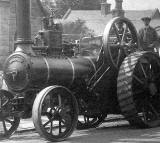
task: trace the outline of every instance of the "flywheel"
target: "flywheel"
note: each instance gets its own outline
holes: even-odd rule
[[[103,44],[104,56],[107,63],[109,63],[109,65],[115,69],[119,69],[119,68],[125,57],[134,52],[138,49],[139,45],[139,42],[137,33],[136,29],[130,20],[124,17],[116,17],[114,18],[108,22],[104,31],[103,38]]]
[[[120,68],[117,81],[117,92],[118,100],[121,110],[122,113],[132,126],[133,125],[140,127],[154,127],[160,125],[160,60],[158,56],[154,53],[148,52],[136,52],[131,54],[127,57],[125,59],[121,65]]]

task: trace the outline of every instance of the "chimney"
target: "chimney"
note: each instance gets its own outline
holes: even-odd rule
[[[30,13],[30,8],[31,10],[30,4],[30,0],[16,0],[16,43],[15,41],[16,47],[16,51],[21,51],[28,54],[34,54],[33,50],[32,52],[32,46],[31,48],[32,44],[31,35],[31,30]]]
[[[122,8],[122,4],[123,0],[115,0],[115,9],[112,10],[112,17],[124,17],[124,10]]]
[[[107,3],[107,1],[106,0],[102,0],[101,3],[101,15],[105,15],[104,16],[110,13],[111,9],[110,11],[111,7],[111,4]]]

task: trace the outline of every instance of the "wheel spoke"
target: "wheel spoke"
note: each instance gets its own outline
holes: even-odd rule
[[[43,126],[43,127],[47,126],[50,122],[53,122],[49,120],[49,121],[46,122]]]
[[[121,55],[121,49],[118,50],[118,55],[116,65],[118,67]]]
[[[52,134],[53,128],[53,122],[51,120],[50,132],[50,134]]]
[[[145,98],[142,109],[144,120],[145,122],[146,120],[146,122],[151,120],[152,122],[153,120],[153,116],[151,115],[154,115],[154,117],[158,117],[156,119],[160,117],[159,114],[153,106],[151,102],[147,100],[149,99]]]
[[[3,104],[2,102],[2,107],[3,107],[8,103],[9,99],[7,99]]]
[[[138,77],[134,74],[133,77],[134,78],[142,85],[144,85],[144,82]]]
[[[2,121],[3,123],[4,132],[7,133],[7,130],[6,125],[4,120]]]
[[[148,75],[149,79],[152,79],[153,75],[152,66],[153,65],[149,64],[149,68]]]
[[[87,123],[91,122],[90,121],[88,116],[87,119]]]
[[[65,126],[65,120],[62,119],[61,121]]]
[[[124,29],[121,41],[122,44],[125,40],[125,36],[128,29],[128,26],[126,25],[125,29]]]
[[[0,95],[0,110],[2,107],[2,97]]]
[[[62,132],[62,129],[61,118],[59,121],[59,134],[63,133]]]
[[[152,111],[154,112],[157,117],[159,117],[159,114],[150,102],[148,102],[150,107],[151,107]]]
[[[144,121],[147,122],[147,118],[145,108],[143,107],[142,109]]]
[[[119,43],[121,40],[120,35],[119,37],[119,33],[115,24],[114,22],[113,27],[113,28],[115,32],[116,36],[118,40]]]
[[[139,63],[143,73],[145,78],[147,79],[147,75],[141,62]]]
[[[155,81],[160,78],[160,73],[158,72],[156,73],[152,67],[152,64],[150,64],[149,77],[151,80]]]
[[[86,122],[86,117],[84,115],[84,121],[86,124],[87,120]]]
[[[61,95],[59,93],[58,95],[58,99],[59,107],[63,106],[62,105]]]
[[[55,118],[54,117],[52,118],[43,125],[43,127],[47,126],[49,123],[53,122],[53,121]]]

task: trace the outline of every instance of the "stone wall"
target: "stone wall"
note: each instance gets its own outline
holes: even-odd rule
[[[10,9],[10,5],[9,0],[1,0],[0,3],[0,70],[2,70],[3,64],[6,57],[9,53],[10,49],[9,51],[9,21]]]
[[[0,55],[2,55],[5,51],[5,53],[8,52],[9,42],[9,17],[10,13],[9,10],[10,12],[9,5],[10,7],[9,2],[8,0],[1,0],[0,5]]]

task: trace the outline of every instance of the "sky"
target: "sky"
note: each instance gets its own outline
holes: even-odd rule
[[[123,0],[123,9],[126,10],[141,10],[152,9],[159,8],[160,11],[160,0]],[[110,2],[112,5],[111,9],[112,8],[113,9],[115,4],[115,0],[107,0],[109,4]]]

